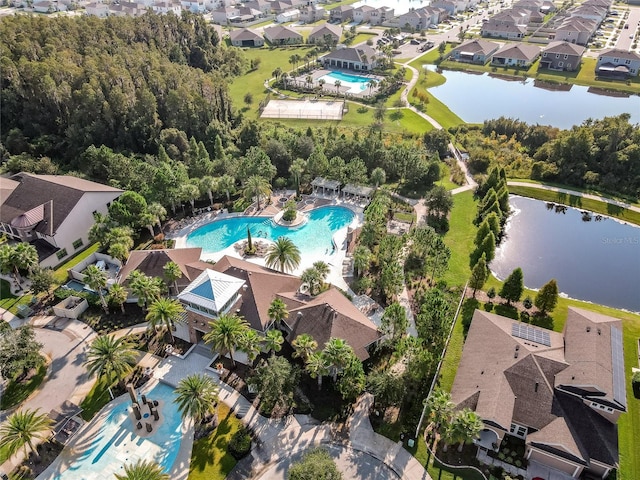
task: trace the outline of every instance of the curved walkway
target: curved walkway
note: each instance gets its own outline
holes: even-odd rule
[[[587,193],[564,188],[557,187],[522,181],[508,181],[507,186],[518,186],[534,188],[575,196],[598,201],[620,207],[640,213],[640,206],[630,204],[613,199],[597,195]]]

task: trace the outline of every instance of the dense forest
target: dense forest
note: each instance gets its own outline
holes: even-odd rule
[[[243,72],[246,65],[240,50],[223,46],[214,29],[200,16],[185,13],[180,17],[169,15],[159,16],[150,13],[138,18],[112,17],[103,20],[92,16],[47,18],[23,15],[6,17],[0,22],[1,88],[1,115],[3,143],[11,154],[25,153],[71,161],[91,145],[105,145],[116,150],[156,154],[161,129],[175,128],[202,141],[210,124],[228,126],[234,117],[226,86],[228,79]]]

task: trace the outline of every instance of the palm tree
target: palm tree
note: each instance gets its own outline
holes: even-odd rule
[[[181,201],[188,200],[192,208],[192,214],[194,213],[195,207],[195,199],[199,197],[200,191],[197,185],[193,183],[185,183],[180,185],[179,192],[179,197]]]
[[[459,443],[458,451],[461,452],[464,444],[472,443],[479,435],[480,431],[485,427],[480,417],[475,412],[468,408],[465,408],[455,413],[450,425],[450,437],[451,443]]]
[[[353,350],[344,339],[338,338],[331,338],[325,345],[323,353],[329,365],[331,374],[334,381],[336,381],[338,372],[344,368],[349,362],[353,354]]]
[[[306,333],[298,335],[293,341],[292,344],[295,350],[293,354],[294,357],[301,358],[306,362],[317,348],[318,344],[311,335]]]
[[[310,75],[308,75],[305,77],[305,81],[309,89],[311,87],[313,83],[313,77]]]
[[[304,172],[306,167],[307,163],[304,159],[300,158],[296,158],[292,163],[289,169],[289,171],[293,177],[296,187],[296,196],[298,197],[300,194],[300,178]]]
[[[201,423],[208,413],[215,412],[215,407],[218,401],[218,387],[210,376],[200,373],[195,373],[187,376],[180,380],[176,389],[176,397],[174,401],[178,406],[178,410],[181,412],[182,418],[191,417],[195,423]]]
[[[172,261],[167,262],[163,268],[163,273],[167,281],[168,282],[173,284],[174,289],[176,296],[178,293],[178,289],[177,280],[183,277],[183,273],[178,264]]]
[[[36,410],[31,410],[27,409],[16,412],[8,417],[7,421],[0,426],[0,448],[6,448],[10,458],[22,448],[24,448],[25,457],[28,457],[29,451],[33,452],[37,458],[38,454],[35,442],[45,440],[49,435],[52,423],[46,414],[38,414]]]
[[[112,335],[100,336],[95,339],[88,350],[87,359],[84,363],[88,370],[89,374],[94,374],[98,377],[105,377],[109,385],[108,389],[112,400],[113,396],[110,386],[113,380],[113,374],[118,379],[129,373],[137,358],[137,354],[130,343],[123,337],[117,339]]]
[[[334,84],[336,88],[336,93],[338,97],[339,95],[339,90],[341,85],[341,81],[339,80],[335,80]]]
[[[108,301],[113,304],[119,305],[123,314],[125,313],[124,304],[128,298],[128,294],[125,288],[118,284],[113,284],[109,290],[108,295]]]
[[[354,261],[354,267],[359,278],[363,273],[367,271],[371,263],[372,258],[372,254],[370,249],[363,245],[359,245],[354,251],[353,259]]]
[[[266,266],[270,268],[278,269],[282,272],[291,271],[295,270],[299,265],[301,258],[300,251],[290,238],[281,235],[272,245],[270,245],[266,253],[265,260]]]
[[[233,355],[234,350],[240,345],[244,332],[249,329],[248,323],[243,319],[237,315],[221,314],[216,321],[208,322],[211,330],[203,336],[203,341],[212,345],[212,350],[222,355],[226,353],[229,353],[233,366],[236,365]]]
[[[265,344],[265,348],[267,352],[271,351],[273,357],[275,353],[281,350],[284,339],[281,331],[272,329],[267,332],[264,340]]]
[[[161,222],[166,218],[167,212],[165,208],[159,203],[154,202],[149,204],[147,208],[147,212],[153,217],[153,222],[158,225],[159,230],[162,231],[162,226]]]
[[[149,327],[157,330],[159,326],[163,326],[169,331],[172,344],[174,342],[174,338],[172,332],[175,324],[182,322],[182,315],[185,311],[183,306],[178,300],[167,298],[161,298],[154,301],[149,307],[148,312],[145,318],[149,323]]]
[[[123,243],[118,242],[110,245],[107,252],[110,256],[119,260],[124,263],[129,255],[129,246]]]
[[[325,282],[327,277],[330,272],[330,268],[328,264],[325,262],[320,260],[313,263],[312,266],[319,274],[321,278],[323,283]]]
[[[386,173],[382,168],[378,167],[377,167],[372,170],[370,178],[372,183],[374,184],[376,189],[381,185],[385,183],[386,179]]]
[[[289,78],[289,74],[287,72],[283,72],[281,75],[281,78],[283,83],[283,87],[284,89],[288,88],[286,86],[287,79]]]
[[[242,334],[237,348],[245,353],[250,361],[252,365],[255,361],[257,357],[261,352],[262,338],[254,329],[248,329],[242,333]]]
[[[12,272],[16,282],[19,286],[22,280],[20,272],[26,270],[30,273],[38,264],[38,258],[37,251],[33,245],[22,242],[12,246],[6,244],[0,247],[0,265],[2,265],[2,273],[7,273]]]
[[[115,474],[116,480],[169,480],[170,476],[164,472],[164,470],[155,462],[143,460],[139,460],[134,464],[124,465],[125,474]]]
[[[326,84],[326,80],[322,78],[321,77],[318,81],[318,86],[319,84],[321,90],[322,92],[325,84]]]
[[[160,297],[161,291],[160,284],[161,280],[152,278],[144,274],[137,270],[134,270],[129,277],[129,287],[134,295],[134,296],[138,298],[138,304],[145,309],[148,303]]]
[[[102,270],[95,265],[89,265],[84,272],[84,281],[90,288],[98,293],[102,306],[106,313],[108,313],[108,306],[104,296],[103,290],[107,284],[107,276],[106,272]]]
[[[285,303],[279,298],[275,298],[271,303],[268,310],[268,315],[273,321],[274,326],[278,329],[283,321],[288,318],[289,314]]]
[[[449,393],[439,388],[433,391],[426,401],[426,406],[430,420],[434,423],[436,430],[442,434],[447,434],[448,426],[452,417],[455,405],[451,400],[451,397]]]
[[[271,194],[271,187],[267,179],[261,176],[257,175],[251,175],[246,181],[244,185],[244,194],[246,198],[251,198],[256,197],[257,205],[257,209],[260,210],[260,201],[261,197],[269,197]]]
[[[227,202],[230,202],[230,195],[235,192],[235,179],[230,175],[222,175],[218,180],[218,188],[226,194]]]
[[[301,280],[303,284],[307,284],[309,289],[309,295],[314,296],[320,292],[322,283],[322,277],[320,273],[315,268],[311,267],[304,270],[301,275]]]
[[[377,84],[374,80],[370,80],[367,84],[368,88],[369,86],[370,96],[372,92],[372,90]]]
[[[325,356],[322,352],[316,352],[308,356],[306,364],[305,369],[309,375],[313,378],[317,378],[318,384],[318,390],[321,390],[322,386],[322,380],[323,376],[329,374],[329,364]]]
[[[206,193],[209,198],[211,206],[213,206],[213,192],[217,190],[218,186],[218,180],[211,176],[205,176],[200,179],[199,185],[201,192]]]

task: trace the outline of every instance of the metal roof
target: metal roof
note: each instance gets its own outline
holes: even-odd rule
[[[244,281],[229,275],[208,269],[204,271],[178,295],[178,299],[182,301],[198,305],[216,312],[220,312],[228,301],[232,299],[242,287],[245,283]]]

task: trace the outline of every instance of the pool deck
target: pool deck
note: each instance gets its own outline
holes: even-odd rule
[[[175,248],[187,248],[187,236],[198,228],[215,220],[243,216],[259,216],[267,218],[272,217],[281,211],[280,205],[284,205],[279,199],[293,195],[295,191],[287,191],[283,192],[274,192],[270,204],[258,210],[255,203],[242,213],[220,213],[210,212],[195,218],[192,222],[169,234],[168,238],[175,239]],[[347,229],[343,228],[334,235],[333,239],[338,248],[332,253],[309,255],[302,252],[300,266],[290,274],[299,276],[305,269],[311,267],[315,261],[323,261],[330,265],[331,270],[327,278],[328,282],[341,289],[349,292],[349,287],[343,276],[343,264],[346,258],[346,239]],[[304,197],[297,205],[299,211],[305,212],[323,206],[331,205],[346,207],[353,211],[356,217],[350,226],[361,226],[364,220],[364,203],[359,203],[352,200],[337,198],[333,196],[316,195]],[[231,245],[225,249],[214,253],[203,253],[201,259],[217,261],[225,255],[240,258],[264,266],[265,262],[264,258],[256,257],[244,257]]]

